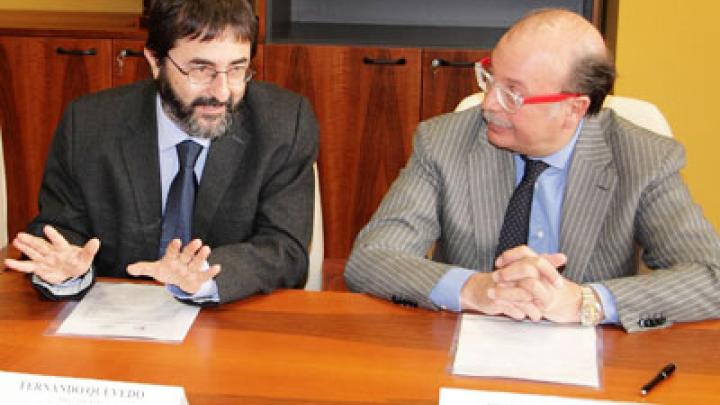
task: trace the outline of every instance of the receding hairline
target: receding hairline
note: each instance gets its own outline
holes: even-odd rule
[[[539,44],[545,43],[549,45],[553,42],[567,44],[567,50],[572,54],[575,61],[583,58],[592,57],[607,58],[609,55],[603,38],[599,31],[587,20],[578,14],[564,9],[538,9],[529,13],[516,22],[501,39],[500,43],[513,41],[513,39],[529,34],[543,39]]]

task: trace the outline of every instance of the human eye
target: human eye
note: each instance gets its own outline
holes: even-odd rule
[[[204,74],[208,72],[212,72],[215,70],[213,69],[207,65],[193,65],[190,67],[190,71],[191,70],[198,73],[202,73]]]
[[[511,85],[507,87],[507,89],[508,93],[515,99],[520,99],[520,100],[524,98],[522,91],[515,86]]]

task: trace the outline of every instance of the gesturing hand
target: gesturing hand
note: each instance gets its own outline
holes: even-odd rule
[[[70,278],[84,274],[89,270],[93,260],[100,247],[100,241],[96,238],[89,240],[82,248],[68,243],[62,235],[50,225],[46,225],[43,229],[47,239],[22,232],[18,234],[11,244],[29,258],[29,260],[23,260],[5,259],[5,265],[9,268],[21,272],[34,274],[50,284],[58,284]]]
[[[175,285],[187,293],[195,294],[206,281],[216,276],[221,270],[220,265],[212,265],[205,272],[204,265],[212,250],[207,246],[202,244],[201,240],[197,239],[193,240],[181,249],[182,242],[178,239],[174,239],[169,243],[165,254],[160,260],[152,262],[137,262],[126,267],[129,274],[137,276],[148,276],[162,283]]]

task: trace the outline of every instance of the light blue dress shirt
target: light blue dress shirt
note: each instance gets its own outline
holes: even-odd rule
[[[562,205],[570,161],[580,132],[585,121],[581,121],[573,137],[568,144],[556,153],[540,159],[550,166],[537,178],[534,190],[530,218],[528,241],[528,246],[536,252],[541,253],[553,253],[558,252],[560,235],[560,223],[562,211]],[[429,296],[431,301],[442,308],[455,311],[460,311],[460,292],[468,278],[474,274],[475,270],[453,267],[436,283]],[[605,322],[617,323],[617,315],[614,298],[607,288],[600,284],[590,284],[598,294],[605,313]],[[519,184],[523,176],[525,165],[525,161],[516,153],[514,159],[516,175],[515,185]]]
[[[194,171],[198,182],[200,184],[211,140],[191,137],[176,125],[166,114],[162,108],[161,100],[159,95],[156,100],[156,113],[158,124],[158,146],[161,182],[163,215],[164,214],[167,198],[171,184],[179,169],[179,161],[177,155],[176,145],[186,140],[190,140],[200,144],[203,148],[195,164]],[[218,289],[215,280],[211,279],[206,281],[196,293],[192,295],[186,293],[176,286],[168,284],[167,288],[176,297],[182,299],[191,299],[196,302],[219,301]],[[209,268],[209,264],[205,262],[205,269]]]
[[[162,108],[159,95],[156,100],[156,113],[158,125],[158,147],[161,181],[162,205],[164,213],[168,193],[172,182],[179,169],[179,163],[175,145],[186,140],[191,140],[201,145],[203,148],[199,156],[194,169],[199,184],[202,176],[210,143],[210,139],[201,139],[191,137],[178,127],[166,114]],[[74,295],[88,287],[92,280],[93,267],[87,273],[57,285],[50,285],[35,275],[33,278],[34,282],[48,288],[54,295]],[[166,288],[176,297],[182,299],[189,299],[199,303],[220,301],[216,281],[211,279],[203,284],[196,294],[191,295],[186,293],[176,286],[168,284]],[[209,268],[209,264],[205,262],[205,269]]]

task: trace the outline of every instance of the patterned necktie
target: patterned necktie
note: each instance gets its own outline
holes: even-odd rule
[[[505,251],[516,246],[527,244],[528,239],[530,215],[532,203],[535,182],[539,175],[549,166],[545,163],[538,160],[531,160],[523,157],[525,164],[525,168],[522,180],[515,189],[510,199],[506,210],[497,248],[495,257],[497,257]]]
[[[197,185],[197,181],[194,171],[195,164],[203,147],[194,141],[186,140],[176,145],[179,164],[179,170],[172,182],[168,194],[162,224],[162,234],[159,253],[159,257],[163,256],[170,241],[175,238],[181,239],[184,246],[189,242],[192,234],[191,229]]]

